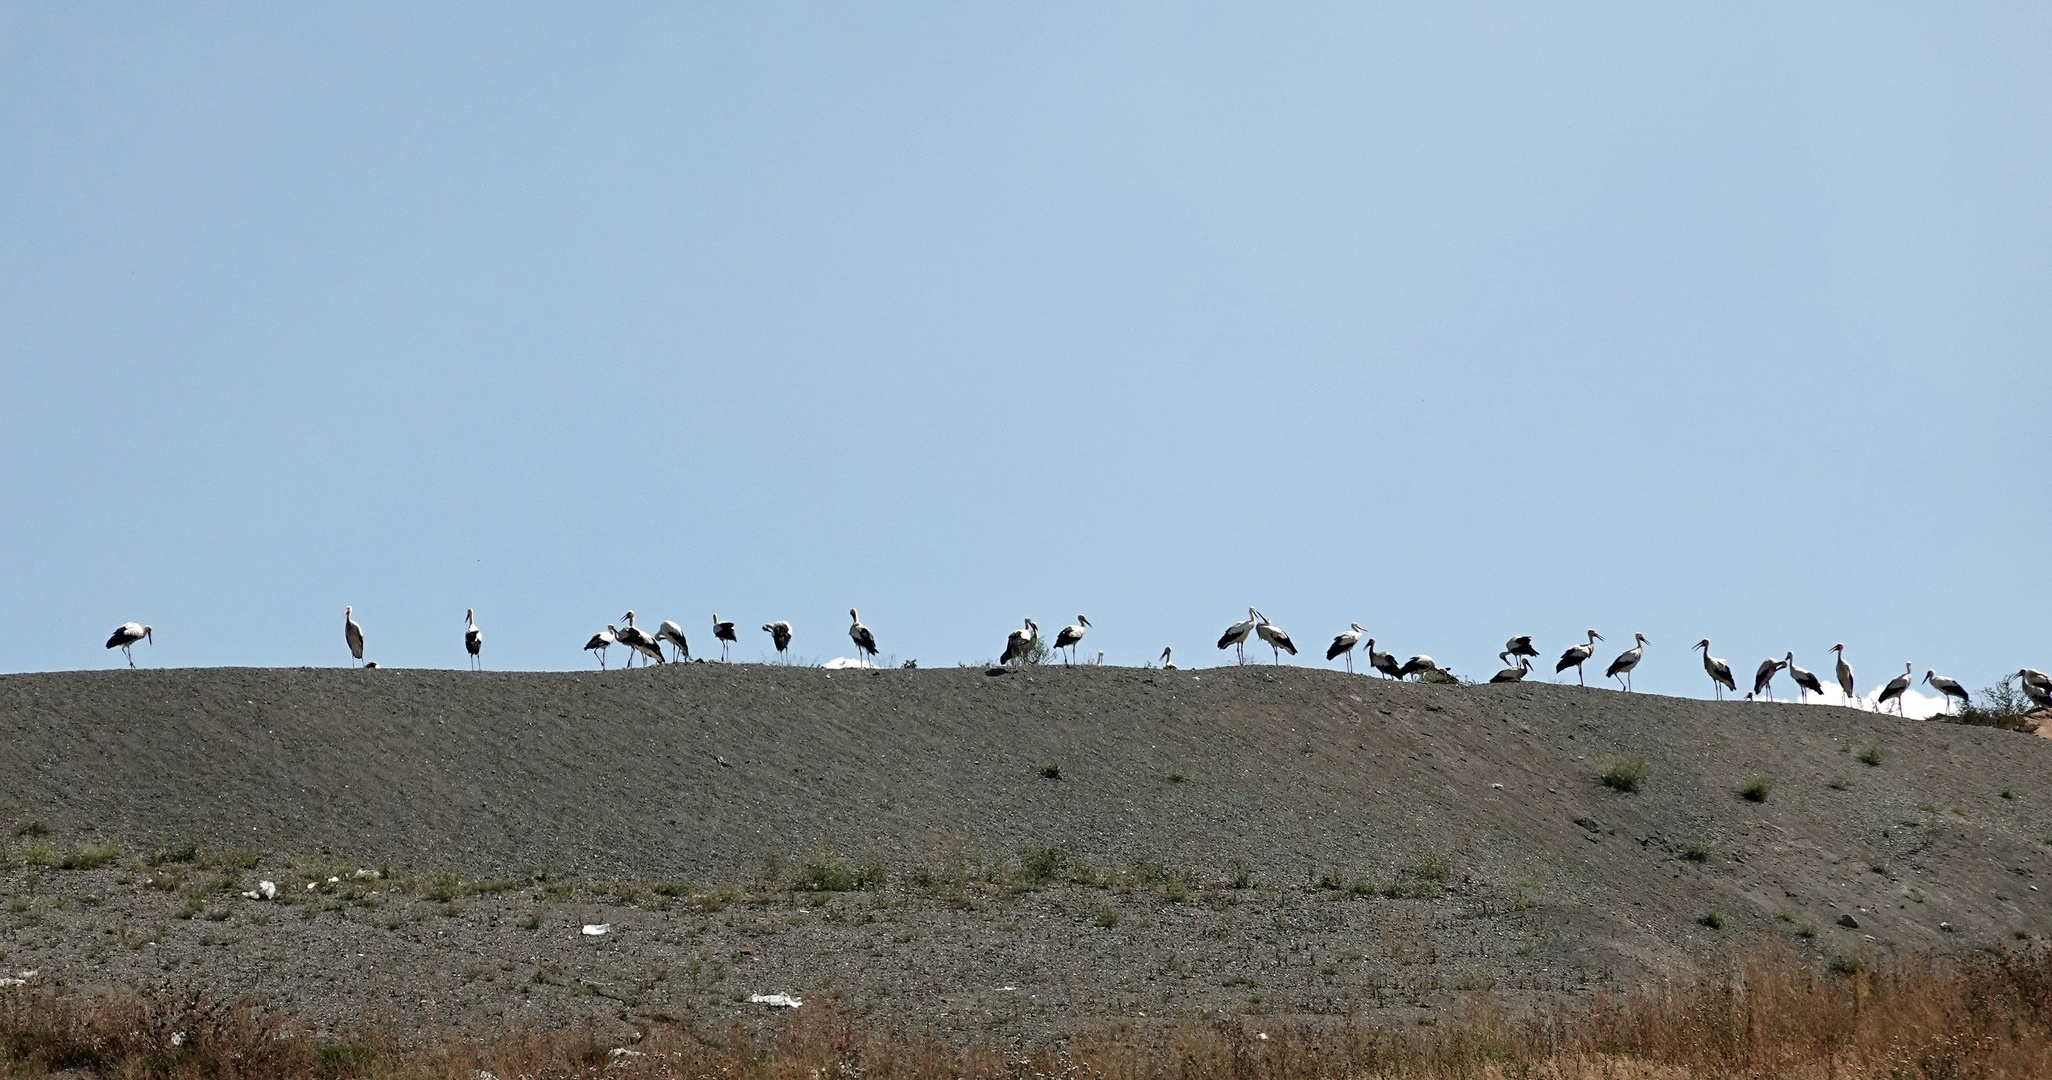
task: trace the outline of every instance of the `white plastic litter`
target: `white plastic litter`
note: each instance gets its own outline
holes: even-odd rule
[[[258,883],[257,889],[243,892],[244,898],[270,900],[275,899],[278,890],[275,883],[268,880],[263,880]]]
[[[611,924],[584,924],[581,930],[582,936],[601,936],[607,934],[611,929]]]
[[[756,994],[749,997],[748,1002],[769,1005],[775,1007],[790,1007],[794,1008],[802,1006],[802,1000],[785,993],[775,994]]]
[[[172,1047],[179,1047],[183,1045],[188,1035],[183,1031],[174,1031],[170,1037],[169,1042]]]
[[[870,666],[862,660],[844,657],[836,657],[821,664],[822,668],[829,670],[859,669]]]

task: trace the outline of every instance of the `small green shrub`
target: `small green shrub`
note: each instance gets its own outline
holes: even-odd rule
[[[1681,855],[1685,860],[1697,863],[1704,863],[1708,861],[1711,852],[1708,845],[1701,843],[1692,843],[1685,846],[1682,850]]]
[[[1864,952],[1839,953],[1829,962],[1829,968],[1832,972],[1849,977],[1871,971],[1872,961]]]
[[[1738,793],[1742,798],[1755,803],[1764,803],[1768,798],[1772,789],[1772,780],[1765,773],[1754,773],[1747,776],[1738,789]]]
[[[1634,755],[1625,755],[1614,760],[1601,776],[1602,784],[1620,792],[1633,793],[1641,791],[1652,770],[1652,763],[1644,757]]]
[[[1041,767],[1039,772],[1042,777],[1052,780],[1060,780],[1062,777],[1062,767],[1057,763],[1051,763]]]
[[[1037,889],[1059,878],[1069,866],[1071,860],[1059,846],[1048,845],[1026,848],[1021,855],[1020,881],[1028,888]]]
[[[1098,926],[1108,929],[1116,927],[1120,920],[1120,914],[1117,908],[1111,904],[1107,903],[1099,906],[1095,921]]]
[[[1712,911],[1698,915],[1695,920],[1698,924],[1711,929],[1722,930],[1726,923],[1725,917],[1720,913]]]
[[[1884,759],[1883,754],[1878,744],[1871,744],[1857,751],[1855,759],[1871,767],[1878,767],[1882,764]]]
[[[799,887],[817,892],[855,891],[880,885],[884,879],[883,867],[873,862],[851,864],[837,855],[822,850],[800,869]]]
[[[159,848],[146,860],[151,867],[173,864],[182,864],[195,862],[199,854],[198,845],[187,842]]]
[[[120,849],[109,845],[87,844],[63,854],[56,862],[58,868],[68,870],[81,870],[98,868],[118,860],[122,853]]]

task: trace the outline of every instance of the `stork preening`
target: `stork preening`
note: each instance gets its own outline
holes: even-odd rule
[[[605,630],[593,635],[583,648],[588,651],[595,651],[603,671],[606,667],[606,651],[617,641],[617,629],[609,623]]]
[[[1903,705],[1903,698],[1906,692],[1913,684],[1913,663],[1905,662],[1905,673],[1890,680],[1882,689],[1877,698],[1877,707],[1884,707],[1891,699],[1896,702],[1899,716],[1905,716]]]
[[[672,647],[674,660],[686,660],[690,658],[689,646],[684,632],[679,624],[671,620],[665,620],[660,623],[655,636],[659,644],[666,643]]]
[[[345,606],[345,640],[354,660],[361,662],[364,654],[364,635],[361,627],[353,618],[353,607]]]
[[[1509,655],[1511,663],[1516,663],[1518,658],[1531,658],[1536,660],[1540,654],[1536,649],[1529,635],[1522,635],[1510,638],[1506,644],[1505,652]]]
[[[772,635],[773,642],[780,658],[784,656],[792,639],[792,627],[788,621],[779,621],[763,624],[762,630]]]
[[[1353,652],[1357,644],[1366,632],[1358,623],[1350,623],[1350,629],[1335,636],[1325,656],[1328,661],[1344,656],[1346,669],[1350,673],[1354,672],[1353,659]]]
[[[2016,673],[2026,697],[2039,709],[2052,708],[2052,678],[2034,669],[2025,668]]]
[[[865,657],[872,663],[878,651],[875,639],[870,629],[860,622],[856,609],[850,609],[851,625],[848,632],[858,651],[858,657]]]
[[[1774,677],[1786,664],[1783,660],[1772,658],[1764,659],[1757,669],[1752,693],[1757,697],[1762,697],[1772,702],[1771,684]]]
[[[1173,662],[1172,657],[1172,647],[1165,647],[1161,654],[1160,659],[1163,670],[1177,670],[1176,666]]]
[[[1383,677],[1399,679],[1401,668],[1391,653],[1376,649],[1375,640],[1371,637],[1366,642],[1366,651],[1370,667],[1379,672]]]
[[[1721,701],[1724,690],[1728,689],[1736,692],[1734,676],[1729,664],[1723,659],[1710,655],[1710,640],[1706,638],[1699,642],[1695,648],[1702,650],[1704,668],[1713,681],[1713,687],[1717,699]]]
[[[1578,672],[1578,685],[1586,685],[1582,667],[1594,654],[1594,643],[1605,639],[1596,631],[1591,629],[1586,632],[1588,640],[1584,643],[1573,646],[1564,651],[1556,666],[1556,675],[1573,666]]]
[[[722,621],[715,612],[712,617],[714,636],[721,642],[722,656],[722,662],[727,662],[729,655],[729,646],[738,641],[734,621]]]
[[[1073,664],[1075,659],[1076,645],[1080,642],[1091,625],[1086,616],[1079,614],[1076,623],[1065,626],[1059,631],[1053,647],[1058,651],[1065,648],[1069,649],[1068,663]]]
[[[1288,634],[1281,628],[1268,621],[1267,616],[1256,611],[1258,622],[1255,629],[1260,638],[1271,646],[1275,653],[1275,662],[1280,665],[1280,656],[1285,650],[1292,656],[1297,655],[1297,650]]]
[[[1249,636],[1253,633],[1259,621],[1256,611],[1250,606],[1247,619],[1233,624],[1228,627],[1217,643],[1218,649],[1223,650],[1230,647],[1235,649],[1238,663],[1245,664],[1244,645]]]
[[[652,635],[636,626],[634,622],[635,614],[631,609],[623,617],[626,625],[615,632],[616,640],[644,658],[650,658],[659,664],[664,663],[666,659],[656,638]]]
[[[1955,680],[1928,669],[1923,681],[1937,689],[1947,699],[1957,698],[1963,708],[1970,703],[1970,696],[1967,690]]]
[[[474,609],[466,609],[466,630],[464,636],[465,649],[469,656],[473,669],[481,670],[481,652],[483,641],[483,634],[480,628],[476,626],[474,618]]]
[[[1015,659],[1026,660],[1033,643],[1038,640],[1037,624],[1030,617],[1024,621],[1022,628],[1011,631],[1007,638],[1006,647],[1000,659],[1000,664],[1008,665]]]
[[[1783,665],[1787,671],[1791,680],[1799,686],[1799,703],[1806,703],[1808,693],[1816,693],[1821,696],[1823,692],[1822,681],[1812,672],[1794,664],[1792,650],[1786,654]]]
[[[1854,671],[1844,657],[1844,645],[1840,643],[1833,646],[1831,651],[1836,654],[1835,671],[1836,680],[1842,691],[1848,704],[1856,702]]]
[[[146,640],[153,644],[153,627],[131,622],[127,622],[116,628],[105,644],[107,649],[121,648],[131,668],[135,667],[131,650],[133,644]]]
[[[1529,656],[1520,654],[1513,659],[1513,654],[1508,649],[1499,653],[1500,660],[1509,665],[1492,676],[1490,683],[1500,683],[1521,682],[1529,672],[1531,666]]]
[[[1439,669],[1436,663],[1429,655],[1420,654],[1410,657],[1396,672],[1396,678],[1401,679],[1414,675],[1421,676],[1428,672]]]
[[[1635,646],[1621,654],[1606,669],[1606,677],[1618,678],[1626,692],[1631,692],[1631,673],[1643,658],[1645,646],[1649,643],[1642,633],[1635,633]]]

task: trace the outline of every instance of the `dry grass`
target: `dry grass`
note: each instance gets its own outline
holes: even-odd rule
[[[811,1002],[770,1035],[753,1036],[738,1028],[716,1035],[661,1028],[627,1051],[598,1043],[590,1029],[510,1029],[486,1038],[416,1046],[377,1032],[335,1042],[258,1007],[124,994],[86,1000],[16,990],[0,994],[0,1077],[88,1076],[127,1077],[289,1077],[472,1080],[477,1077],[717,1077],[723,1080],[776,1080],[1081,1077],[1103,1080],[1398,1078],[1679,1080],[1683,1078],[2052,1077],[2052,951],[2038,950],[1957,960],[1924,958],[1843,975],[1810,967],[1788,952],[1748,953],[1726,972],[1682,980],[1540,1016],[1514,1020],[1482,992],[1459,1017],[1426,1029],[1392,1030],[1342,1020],[1295,1022],[1250,1017],[1180,1022],[1149,1028],[1120,1024],[1083,1033],[1063,1047],[1022,1055],[861,1030]]]

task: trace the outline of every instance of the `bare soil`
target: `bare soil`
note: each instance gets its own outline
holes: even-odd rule
[[[1421,1021],[1485,989],[1518,1006],[1716,962],[1741,945],[1779,938],[1815,958],[1972,949],[2052,933],[2040,877],[2052,856],[2052,746],[2029,736],[1832,708],[1679,699],[1555,685],[1435,687],[1296,668],[845,671],[697,664],[599,674],[227,669],[16,675],[0,682],[0,821],[11,838],[0,878],[0,975],[86,990],[117,986],[255,996],[338,1028],[382,1017],[406,1028],[482,1029],[504,1018],[598,1019],[621,1036],[653,1024],[762,1023],[776,1008],[745,1001],[756,992],[836,997],[847,1014],[963,1040],[1039,1043],[1093,1021],[1240,1012]],[[1627,756],[1652,768],[1636,793],[1605,786],[1601,774]],[[1773,781],[1764,803],[1738,794],[1756,772]],[[243,897],[265,879],[283,888],[278,900]]]

